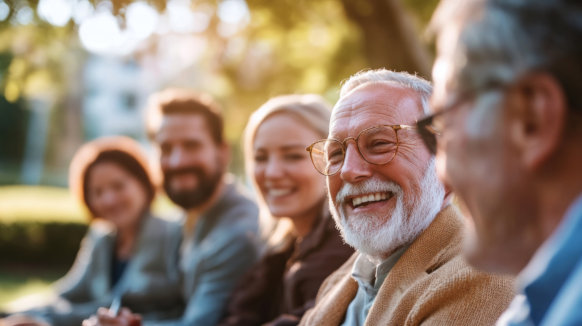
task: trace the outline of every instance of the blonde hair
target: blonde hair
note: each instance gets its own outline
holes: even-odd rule
[[[263,122],[274,115],[284,114],[295,118],[314,131],[323,138],[327,138],[329,127],[329,122],[331,114],[331,106],[323,97],[313,94],[307,94],[303,95],[284,95],[275,97],[269,100],[256,110],[250,117],[244,131],[243,143],[246,175],[256,190],[258,189],[257,185],[253,176],[254,155],[253,154],[253,145],[257,130]],[[258,190],[256,192],[257,198],[257,202],[259,206],[259,214],[261,229],[261,236],[268,248],[273,248],[285,244],[290,237],[291,233],[291,223],[287,219],[281,220],[273,218],[264,199]]]

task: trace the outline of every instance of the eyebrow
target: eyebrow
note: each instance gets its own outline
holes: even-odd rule
[[[302,151],[303,151],[307,145],[301,144],[294,144],[290,145],[285,145],[281,147],[277,147],[284,150],[293,150],[298,149]],[[265,150],[264,147],[260,147],[255,149],[257,151]]]

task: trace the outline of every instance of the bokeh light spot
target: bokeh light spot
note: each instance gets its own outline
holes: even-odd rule
[[[34,17],[34,13],[32,9],[27,6],[25,6],[18,9],[14,18],[16,23],[18,24],[25,25],[32,23]]]
[[[73,12],[72,4],[70,0],[40,0],[37,9],[38,15],[43,19],[49,23],[56,26],[63,26],[68,23],[72,16]]]
[[[8,16],[10,12],[10,8],[9,7],[4,1],[0,0],[0,21],[5,21]]]
[[[111,48],[119,43],[121,35],[120,29],[116,19],[110,12],[105,11],[101,11],[84,21],[79,28],[79,35],[81,42],[88,50],[99,53],[103,53],[109,51]]]
[[[223,22],[232,24],[236,24],[241,23],[248,19],[250,15],[249,10],[244,0],[226,0],[219,3],[217,12],[218,16]]]
[[[128,29],[134,34],[137,38],[144,39],[151,35],[156,28],[159,17],[155,9],[145,3],[141,2],[135,2],[128,6],[126,16]]]

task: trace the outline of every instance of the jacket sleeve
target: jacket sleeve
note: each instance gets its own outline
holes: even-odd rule
[[[113,249],[107,239],[114,236],[100,225],[91,225],[87,234],[82,241],[81,245],[75,260],[71,268],[64,277],[59,280],[55,285],[57,295],[62,298],[72,302],[85,302],[93,299],[91,288],[96,284],[91,284],[97,282],[108,283],[108,275],[98,275],[94,273],[103,269],[98,266],[100,260],[100,256],[110,256]],[[103,284],[98,288],[107,288],[109,284]]]
[[[199,264],[196,275],[187,276],[196,278],[195,289],[188,300],[184,314],[181,320],[162,322],[143,323],[146,325],[172,326],[185,325],[216,325],[222,316],[226,303],[239,279],[256,261],[257,253],[255,239],[244,232],[240,232],[237,234],[229,236],[229,240],[218,246],[213,246],[213,248]]]
[[[406,321],[406,325],[445,325],[449,326],[476,325],[493,325],[509,304],[514,295],[513,290],[513,278],[480,272],[465,264],[455,262],[441,272],[449,275],[437,278],[438,282],[434,282],[428,286],[428,290],[425,290],[422,296],[418,297],[416,307],[411,310]],[[454,259],[460,262],[461,256]]]
[[[98,261],[103,259],[102,255],[110,255],[108,238],[111,236],[110,231],[92,223],[82,242],[72,267],[65,276],[56,282],[55,289],[56,298],[48,305],[31,309],[23,312],[24,314],[36,317],[48,322],[53,325],[79,325],[83,319],[95,313],[98,308],[107,304],[109,295],[100,295],[96,298],[96,294],[103,294],[108,285],[108,275],[101,275],[99,271],[106,267],[100,265]]]

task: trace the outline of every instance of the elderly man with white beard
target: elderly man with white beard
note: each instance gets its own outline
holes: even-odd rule
[[[512,278],[475,271],[465,262],[461,254],[465,221],[450,202],[449,195],[437,178],[434,159],[424,147],[415,127],[416,120],[429,113],[428,102],[432,89],[430,83],[412,75],[384,70],[372,70],[356,74],[346,81],[341,90],[339,100],[333,109],[328,139],[318,141],[307,148],[316,169],[327,177],[327,181],[331,211],[345,241],[358,250],[350,259],[324,282],[319,291],[315,306],[302,318],[301,325],[491,325],[505,309],[514,295]]]

